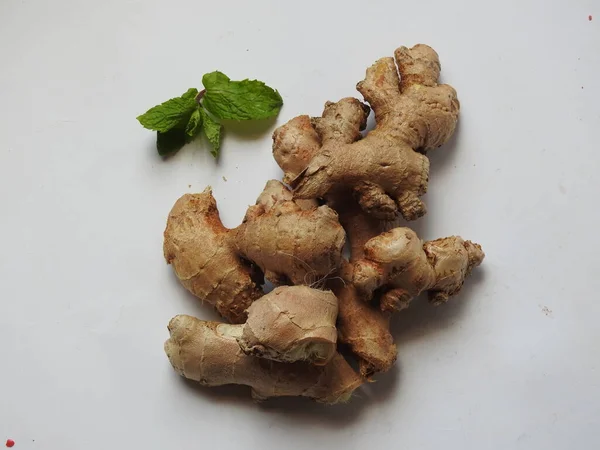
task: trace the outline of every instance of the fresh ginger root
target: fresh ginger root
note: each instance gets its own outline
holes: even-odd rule
[[[390,325],[390,315],[383,312],[373,305],[366,302],[365,295],[361,293],[350,283],[345,284],[334,280],[331,285],[334,292],[338,298],[339,304],[339,312],[337,325],[339,342],[348,346],[357,359],[361,375],[367,379],[377,372],[385,372],[392,367],[397,357],[397,349],[389,329]]]
[[[339,299],[338,330],[340,343],[347,345],[358,359],[361,374],[365,377],[369,377],[375,373],[389,370],[397,359],[397,349],[389,329],[390,323],[390,316],[375,305],[367,303],[369,299],[366,294],[355,288],[352,283],[352,264],[343,264],[341,273],[342,281],[332,278],[328,284]],[[284,173],[284,182],[292,182],[320,150],[320,139],[312,123],[318,124],[321,130],[328,129],[343,142],[353,142],[361,138],[361,130],[365,127],[369,108],[355,98],[345,98],[336,103],[327,103],[322,118],[312,120],[307,116],[298,116],[276,130],[273,136],[273,155]],[[365,243],[386,229],[381,221],[364,213],[361,208],[349,192],[338,191],[327,194],[326,198],[328,205],[338,212],[340,222],[346,231],[351,253],[350,263],[362,257]]]
[[[460,105],[453,87],[437,84],[440,68],[438,54],[429,47],[421,44],[409,49],[401,47],[394,52],[400,78],[392,58],[382,58],[368,69],[365,79],[356,86],[374,110],[377,127],[362,137],[370,109],[355,98],[345,98],[335,103],[327,102],[321,117],[299,116],[278,128],[273,135],[273,155],[284,172],[284,181],[294,186],[296,198],[325,198],[327,204],[337,211],[351,247],[350,263],[342,270],[343,286],[333,284],[332,288],[339,299],[338,327],[340,342],[347,344],[358,358],[362,374],[368,376],[375,372],[389,370],[396,358],[396,349],[389,331],[389,312],[406,307],[408,300],[428,288],[435,304],[457,292],[471,268],[481,262],[483,254],[476,244],[465,243],[471,249],[470,254],[459,238],[431,242],[443,242],[441,252],[452,257],[443,259],[446,263],[427,264],[430,282],[420,273],[384,261],[370,260],[369,255],[392,258],[403,252],[408,255],[403,263],[418,265],[424,261],[410,258],[425,258],[424,248],[429,248],[429,243],[418,252],[410,248],[399,232],[378,236],[400,212],[405,219],[413,220],[425,214],[425,206],[419,198],[427,189],[429,162],[423,153],[444,144],[454,134]],[[367,306],[360,304],[371,299],[377,287],[381,298]],[[395,278],[396,272],[404,273],[408,285],[400,290],[401,277]],[[356,206],[350,195],[354,196],[360,207]]]
[[[397,357],[397,349],[390,331],[390,314],[380,310],[378,306],[368,302],[369,298],[365,293],[358,290],[352,283],[353,262],[364,256],[364,245],[370,239],[380,234],[386,228],[383,223],[363,212],[357,202],[349,195],[337,195],[329,199],[329,205],[337,211],[342,225],[347,233],[347,240],[350,245],[350,263],[343,261],[340,273],[343,280],[333,279],[328,283],[338,298],[339,304],[338,325],[339,341],[348,346],[358,360],[360,374],[367,379],[377,372],[385,372],[392,367]]]
[[[262,296],[262,275],[256,268],[260,269],[268,279],[276,284],[310,284],[336,271],[340,264],[345,235],[335,212],[327,206],[306,209],[306,202],[302,205],[291,200],[291,195],[280,182],[269,182],[255,206],[250,207],[242,224],[234,229],[226,229],[221,222],[215,200],[209,187],[202,194],[186,194],[177,201],[170,213],[164,235],[164,254],[168,263],[172,264],[179,279],[190,292],[214,306],[221,315],[233,323],[243,323],[246,318],[246,310],[252,302]]]
[[[256,205],[249,208],[246,214],[252,215],[254,210],[258,210],[258,213],[270,210],[278,203],[292,201],[302,209],[305,210],[309,210],[318,207],[319,205],[317,201],[313,199],[295,199],[292,192],[281,182],[277,180],[269,180],[266,184],[264,189],[257,199]]]
[[[389,329],[391,312],[408,306],[412,298],[427,290],[432,304],[443,303],[460,290],[466,277],[485,257],[479,245],[455,236],[423,243],[410,228],[391,228],[399,213],[405,220],[415,220],[427,211],[420,198],[427,190],[430,163],[425,153],[446,143],[455,131],[460,106],[452,87],[438,83],[440,68],[438,54],[428,46],[420,44],[411,48],[399,47],[392,58],[380,58],[357,86],[375,113],[377,126],[363,137],[370,108],[355,98],[345,98],[335,103],[327,102],[321,117],[298,116],[274,132],[273,156],[284,172],[283,181],[294,188],[293,194],[281,183],[270,180],[254,206],[249,208],[241,226],[229,230],[221,224],[215,202],[209,189],[201,194],[183,196],[173,207],[165,232],[164,253],[184,285],[193,293],[213,305],[225,317],[238,325],[207,322],[188,316],[176,316],[169,324],[170,337],[164,348],[174,368],[184,376],[208,386],[239,384],[250,386],[256,400],[279,396],[306,396],[328,404],[347,401],[354,390],[375,373],[389,370],[397,358],[397,349]],[[360,376],[335,349],[338,343],[348,346],[358,360]],[[282,286],[261,297],[264,277],[277,285],[322,285],[332,291],[317,290],[307,286]],[[351,252],[350,260],[341,258],[345,229]]]
[[[244,353],[276,361],[287,362],[306,361],[316,365],[324,365],[336,354],[337,332],[335,325],[338,312],[338,300],[332,292],[319,290],[304,286],[286,286],[278,287],[255,302],[248,308],[248,318],[245,324],[236,326],[242,329],[238,342]]]
[[[459,106],[455,91],[450,85],[438,84],[440,69],[439,57],[431,47],[420,44],[410,49],[402,46],[395,51],[395,61],[390,57],[381,59],[368,69],[364,80],[357,84],[357,88],[374,110],[377,126],[362,139],[360,133],[364,126],[369,109],[356,100],[348,98],[335,103],[327,102],[322,116],[311,120],[306,116],[297,117],[281,127],[274,134],[274,155],[281,167],[288,166],[284,180],[295,186],[295,197],[305,199],[318,198],[336,190],[351,188],[364,211],[382,220],[393,220],[399,212],[407,220],[414,220],[426,213],[426,207],[419,197],[426,193],[429,173],[429,162],[424,153],[446,143],[454,132],[458,118]]]
[[[335,353],[326,365],[316,366],[304,362],[282,363],[247,355],[241,349],[237,341],[242,337],[242,326],[203,321],[190,316],[180,315],[172,319],[168,327],[171,336],[165,343],[165,351],[172,365],[181,375],[207,386],[218,386],[230,384],[246,385],[252,388],[252,396],[257,400],[263,400],[270,397],[289,396],[305,396],[323,403],[332,404],[348,401],[354,390],[362,384],[363,380],[350,366],[339,353]]]
[[[282,199],[277,200],[270,206],[270,201],[261,196],[257,205],[250,207],[241,226],[235,229],[234,237],[236,249],[243,257],[257,265],[264,273],[266,278],[276,285],[288,284],[301,285],[309,285],[316,284],[338,270],[341,260],[341,255],[345,242],[345,232],[339,223],[337,213],[327,206],[311,207],[312,202],[304,201],[299,202]],[[268,184],[266,189],[273,191],[273,186]],[[278,198],[272,193],[269,200]],[[276,182],[284,189],[289,192],[281,183]]]
[[[246,316],[245,311],[251,303],[262,295],[258,273],[236,253],[231,236],[231,231],[224,227],[220,219],[215,200],[209,188],[200,194],[186,194],[177,201],[170,212],[164,236],[164,255],[167,263],[172,264],[177,276],[186,289],[196,296],[214,306],[221,316],[234,323],[244,323]]]
[[[360,372],[363,377],[369,378],[375,373],[388,371],[396,360],[397,350],[389,329],[391,312],[401,310],[409,306],[411,300],[422,292],[428,290],[430,301],[436,305],[446,302],[449,297],[458,293],[465,279],[483,260],[484,254],[479,245],[455,236],[422,243],[415,233],[407,228],[397,228],[378,234],[383,225],[364,213],[349,199],[342,206],[338,198],[329,203],[339,212],[340,221],[346,230],[351,248],[351,258],[349,263],[343,263],[341,273],[344,283],[333,280],[329,284],[339,300],[338,330],[340,342],[349,346],[358,359]],[[369,303],[376,291],[378,301]]]
[[[338,327],[339,341],[348,346],[358,359],[361,375],[368,378],[375,373],[389,370],[397,359],[397,350],[389,329],[390,316],[374,305],[367,303],[368,299],[365,293],[358,290],[352,285],[352,265],[343,263],[341,274],[343,280],[332,278],[328,284],[339,299]],[[361,138],[361,131],[365,126],[370,109],[355,98],[345,98],[336,103],[327,103],[322,118],[312,120],[307,116],[298,116],[276,130],[273,136],[273,155],[284,173],[284,182],[291,183],[320,150],[320,138],[312,123],[318,124],[321,130],[329,130],[343,142],[353,142]],[[351,253],[351,261],[362,257],[364,244],[384,230],[381,221],[364,213],[350,193],[338,191],[327,194],[326,198],[328,205],[338,212],[340,222],[346,231]]]
[[[455,236],[435,240],[423,243],[414,232],[408,228],[396,228],[371,239],[365,244],[364,257],[354,263],[354,271],[352,279],[354,286],[370,298],[375,290],[383,287],[385,291],[380,300],[381,309],[385,311],[400,310],[407,308],[412,299],[424,291],[428,291],[430,300],[434,305],[444,303],[461,289],[465,279],[473,268],[481,264],[484,254],[479,245]]]

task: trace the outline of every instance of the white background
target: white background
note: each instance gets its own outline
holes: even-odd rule
[[[600,446],[600,320],[598,140],[600,125],[600,10],[596,1],[335,1],[281,1],[1,0],[0,5],[0,440],[15,439],[17,449],[102,449],[303,448],[494,449],[591,449]],[[168,320],[178,312],[216,318],[180,286],[162,257],[162,234],[169,209],[179,196],[212,185],[226,225],[236,226],[267,180],[281,175],[271,156],[271,131],[298,114],[318,115],[325,101],[358,94],[354,89],[368,65],[401,45],[430,44],[441,54],[443,80],[456,87],[462,105],[459,130],[450,144],[432,154],[427,216],[413,225],[424,239],[457,234],[482,244],[488,258],[450,305],[435,309],[421,301],[393,321],[400,354],[397,366],[360,391],[349,405],[329,407],[293,399],[254,405],[243,388],[201,389],[185,383],[172,370],[162,350]],[[239,127],[226,133],[221,161],[216,165],[200,140],[165,162],[156,155],[153,133],[143,129],[134,118],[148,108],[199,84],[203,73],[218,69],[235,79],[258,78],[279,89],[286,103],[278,119],[259,130]]]

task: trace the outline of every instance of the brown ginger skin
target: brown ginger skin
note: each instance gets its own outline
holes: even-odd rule
[[[304,286],[284,286],[276,288],[250,305],[248,309],[248,318],[245,324],[236,326],[242,327],[241,336],[237,339],[241,349],[247,354],[282,362],[306,361],[316,365],[324,365],[336,354],[337,332],[335,325],[338,312],[338,300],[332,292],[319,290]]]
[[[353,284],[370,299],[376,289],[384,290],[380,303],[382,310],[402,310],[409,306],[411,300],[422,292],[428,291],[430,301],[434,304],[444,303],[461,289],[465,279],[474,267],[480,265],[485,255],[479,245],[455,236],[435,240],[423,243],[414,232],[408,228],[395,228],[371,239],[364,245],[364,257],[354,263]]]
[[[302,209],[309,210],[319,206],[318,202],[314,199],[294,199],[293,193],[282,183],[277,180],[270,180],[266,183],[265,187],[257,199],[256,205],[249,208],[247,214],[255,209],[266,211],[270,210],[278,203],[289,201],[292,201]]]
[[[367,379],[378,372],[384,372],[390,369],[397,359],[397,349],[389,329],[390,325],[390,316],[371,304],[366,302],[365,294],[361,293],[350,283],[344,284],[334,280],[331,285],[334,292],[338,298],[339,304],[339,312],[337,325],[340,342],[348,346],[352,352],[357,358],[361,375]]]
[[[403,47],[396,50],[393,58],[382,58],[367,70],[365,79],[356,86],[374,110],[377,126],[363,138],[369,107],[354,98],[345,98],[335,103],[327,102],[322,117],[299,116],[274,131],[273,155],[284,172],[284,181],[295,188],[294,195],[277,181],[268,182],[256,205],[249,208],[241,226],[231,230],[222,226],[211,191],[181,198],[174,207],[165,232],[165,255],[187,289],[216,306],[221,313],[239,326],[204,321],[185,315],[171,319],[165,350],[173,367],[183,376],[209,386],[238,384],[250,386],[255,399],[283,396],[306,396],[325,403],[345,402],[362,382],[377,372],[390,370],[398,353],[389,330],[390,312],[405,308],[413,297],[428,290],[432,303],[440,304],[459,291],[466,277],[485,257],[479,246],[455,236],[424,243],[408,228],[388,228],[399,212],[406,220],[414,220],[427,212],[420,198],[427,190],[429,162],[424,153],[446,143],[455,130],[460,105],[452,86],[438,84],[440,68],[438,55],[428,46],[418,45],[410,49]],[[332,291],[320,291],[304,286],[283,286],[260,298],[263,275],[275,284],[323,284]],[[348,346],[359,360],[360,377],[336,350],[336,340]],[[349,262],[341,257],[345,228],[351,249]],[[318,206],[316,199],[324,199],[327,206]]]
[[[303,209],[307,204],[301,205],[291,200],[281,183],[275,182],[281,186],[269,182],[256,205],[250,208],[243,223],[235,229],[227,229],[221,222],[216,203],[210,188],[199,194],[186,194],[177,201],[169,215],[164,236],[164,255],[182,283],[193,294],[214,306],[221,315],[233,323],[243,323],[246,318],[246,310],[252,302],[262,295],[262,277],[256,267],[260,268],[267,278],[277,284],[309,284],[327,276],[339,267],[345,236],[335,212],[327,206]]]
[[[317,128],[328,136],[330,141],[334,140],[341,143],[355,142],[361,138],[361,130],[364,130],[370,108],[355,98],[348,97],[342,99],[335,103],[327,102],[321,117],[311,118],[306,115],[295,117],[275,130],[273,136],[273,157],[284,172],[283,182],[292,184],[309,164],[321,151],[321,137],[317,132]],[[328,134],[327,129],[335,130]]]
[[[354,279],[354,263],[365,260],[365,243],[387,229],[391,223],[379,221],[395,219],[398,208],[406,219],[414,219],[424,214],[425,208],[418,197],[425,192],[428,175],[428,159],[420,153],[438,147],[448,140],[455,130],[459,107],[454,88],[437,84],[440,69],[438,56],[429,46],[418,45],[410,49],[401,47],[394,53],[401,77],[400,82],[392,58],[383,58],[372,66],[358,88],[375,111],[377,127],[363,138],[361,134],[370,109],[354,98],[346,98],[334,103],[328,102],[321,117],[311,119],[307,116],[295,117],[274,132],[273,156],[284,171],[284,181],[298,187],[295,193],[298,197],[324,196],[328,204],[337,211],[351,247],[351,264],[346,264],[343,271],[344,285],[332,281],[331,285],[339,300],[338,326],[340,342],[347,344],[358,357],[361,371],[365,376],[389,369],[396,359],[396,348],[389,330],[389,311],[400,309],[407,296],[393,286],[376,302],[366,307],[360,303],[372,298],[374,289],[365,289],[371,280]],[[448,285],[433,291],[437,301],[443,300],[449,291],[457,292]],[[415,286],[425,285],[427,280],[414,276],[411,281]],[[365,213],[349,198],[348,191],[352,192]],[[372,272],[375,279],[384,279],[380,273]],[[305,196],[311,186],[317,190]],[[393,247],[401,242],[387,242]],[[460,268],[454,274],[462,274]]]
[[[287,284],[302,285],[310,285],[316,283],[335,272],[340,266],[342,249],[345,243],[345,233],[339,222],[337,213],[328,206],[310,207],[306,201],[300,202],[284,200],[278,200],[270,208],[260,203],[249,208],[243,222],[233,233],[235,246],[240,255],[256,264],[264,273],[266,278],[277,285]]]
[[[233,249],[230,230],[224,227],[221,221],[215,200],[209,188],[200,194],[187,194],[178,199],[170,212],[164,236],[164,255],[167,262],[172,265],[179,280],[191,293],[215,307],[219,314],[233,323],[244,323],[246,316],[246,310],[254,300],[258,299],[263,293],[259,285],[259,281],[250,264],[246,263]]]
[[[180,315],[172,319],[168,327],[171,336],[165,343],[165,351],[174,369],[183,376],[207,386],[218,386],[230,384],[246,385],[251,387],[253,399],[262,400],[272,397],[289,396],[305,396],[323,403],[331,404],[347,401],[355,389],[364,382],[339,353],[335,353],[325,366],[315,366],[304,362],[282,363],[247,355],[241,349],[237,341],[241,336],[241,326],[203,321],[190,316]]]
[[[328,284],[338,298],[339,308],[337,327],[340,342],[348,346],[358,359],[361,374],[365,377],[370,377],[375,373],[389,370],[397,359],[397,349],[389,329],[390,316],[376,306],[367,302],[368,298],[366,294],[357,290],[352,284],[352,269],[350,264],[344,263],[341,275],[342,280],[333,277]],[[284,172],[284,182],[291,182],[320,150],[320,139],[308,116],[298,116],[276,130],[273,137],[273,155]],[[337,191],[328,194],[326,198],[328,205],[338,212],[339,219],[346,232],[351,251],[351,262],[362,257],[364,244],[384,230],[383,222],[364,213],[350,192]],[[322,118],[312,120],[326,135],[328,130],[342,142],[353,142],[361,138],[361,130],[365,127],[370,108],[353,98],[345,98],[335,103],[327,103]]]
[[[390,314],[380,310],[378,306],[368,302],[368,296],[359,290],[352,284],[353,262],[364,256],[364,246],[367,241],[383,232],[386,225],[363,212],[359,205],[351,196],[337,195],[329,200],[329,204],[338,212],[341,223],[347,233],[347,239],[350,245],[350,261],[342,263],[341,276],[344,280],[332,279],[329,284],[338,298],[339,310],[337,326],[340,342],[348,346],[357,358],[361,375],[366,378],[370,378],[374,373],[388,371],[395,363],[397,356],[397,349],[390,331]]]
[[[395,51],[395,58],[382,58],[367,70],[365,79],[358,84],[357,88],[374,110],[377,126],[361,140],[357,125],[363,128],[367,110],[355,99],[344,99],[336,103],[327,103],[322,117],[310,119],[306,116],[297,117],[275,131],[274,155],[281,167],[287,166],[284,180],[293,184],[297,198],[318,198],[336,190],[351,188],[364,211],[382,220],[392,220],[399,212],[407,220],[414,220],[426,213],[426,207],[419,197],[426,193],[429,173],[429,161],[423,153],[442,145],[452,136],[458,119],[459,105],[455,91],[451,86],[437,83],[440,71],[439,57],[431,47],[420,44],[410,49],[402,46]],[[400,73],[399,80],[396,63]]]

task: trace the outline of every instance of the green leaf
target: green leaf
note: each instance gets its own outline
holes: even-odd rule
[[[212,147],[211,153],[215,159],[218,158],[220,151],[220,146],[222,129],[222,125],[214,120],[210,115],[203,110],[200,110],[202,114],[202,119],[204,132],[206,136]]]
[[[185,100],[194,100],[197,104],[196,98],[198,94],[198,90],[195,88],[190,88],[183,94],[182,94],[181,98]]]
[[[195,99],[198,92],[196,88],[191,88],[180,97],[174,98],[152,108],[144,114],[137,117],[137,119],[145,128],[164,133],[172,129],[182,122],[187,122],[190,116],[197,107],[197,102]]]
[[[186,126],[186,133],[189,138],[193,138],[200,130],[202,126],[202,116],[200,112],[200,108],[196,108],[192,114]]]
[[[175,153],[183,147],[188,141],[186,133],[183,128],[177,127],[179,128],[174,128],[166,132],[157,132],[157,147],[158,153],[162,156],[166,156]]]
[[[255,80],[232,81],[222,73],[217,71],[204,75],[202,82],[206,90],[202,102],[203,106],[212,114],[220,119],[247,120],[265,119],[277,115],[283,103],[282,99],[279,93],[262,82]]]
[[[215,71],[205,74],[202,79],[202,83],[207,90],[211,86],[215,86],[230,83],[230,78],[226,76],[226,75],[219,71]]]

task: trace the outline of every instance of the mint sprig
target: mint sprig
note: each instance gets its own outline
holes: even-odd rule
[[[216,71],[204,75],[202,81],[204,88],[201,92],[192,87],[181,96],[169,100],[152,108],[137,118],[141,125],[157,132],[157,149],[159,154],[165,156],[175,153],[199,134],[202,129],[211,147],[211,154],[217,159],[220,152],[223,125],[215,119],[236,120],[260,120],[276,116],[280,111],[283,101],[279,93],[262,82],[257,80],[232,81],[223,73]]]

